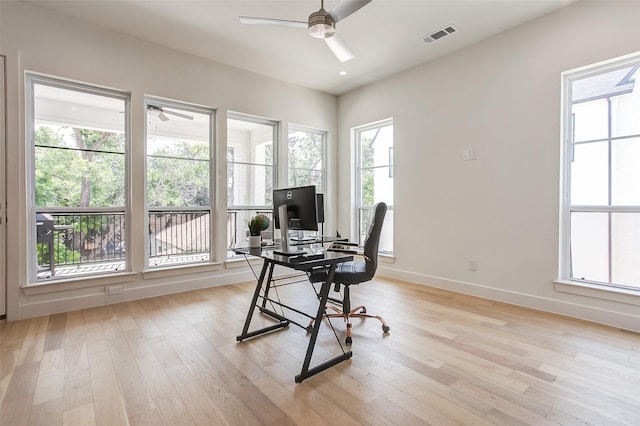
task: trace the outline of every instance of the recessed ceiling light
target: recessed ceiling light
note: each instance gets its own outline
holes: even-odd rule
[[[343,76],[347,75],[347,72],[345,71],[341,71],[340,70],[339,75]]]

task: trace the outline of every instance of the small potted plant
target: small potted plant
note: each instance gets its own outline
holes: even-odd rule
[[[249,247],[255,248],[261,246],[261,232],[265,230],[269,227],[270,223],[269,219],[266,215],[262,214],[258,214],[252,218],[247,222],[249,230],[250,235],[249,240]]]

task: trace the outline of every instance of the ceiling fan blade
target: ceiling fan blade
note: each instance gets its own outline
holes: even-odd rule
[[[173,111],[164,109],[163,110],[161,114],[168,114],[172,115],[186,119],[191,120],[193,120],[194,117],[189,115]]]
[[[170,119],[164,114],[165,113],[161,111],[160,113],[159,111],[158,118],[162,121],[167,121]]]
[[[324,39],[327,45],[339,61],[343,63],[356,57],[355,55],[337,35],[332,35],[334,36]]]
[[[329,13],[336,23],[345,18],[349,16],[363,7],[373,0],[341,0],[337,5],[333,7]]]
[[[240,16],[240,21],[242,24],[255,25],[272,25],[292,27],[307,28],[309,24],[305,21],[300,21],[277,19],[256,17]]]

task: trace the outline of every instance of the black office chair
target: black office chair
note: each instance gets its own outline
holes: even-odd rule
[[[352,330],[351,318],[360,318],[365,317],[378,319],[382,324],[383,333],[388,333],[390,329],[382,317],[368,314],[365,306],[361,305],[351,309],[350,286],[370,281],[374,277],[377,267],[379,242],[383,223],[387,208],[386,203],[380,202],[374,206],[372,220],[366,237],[362,254],[364,261],[351,261],[342,263],[337,266],[333,280],[334,286],[334,291],[339,292],[343,286],[343,295],[342,300],[330,297],[330,301],[342,303],[342,310],[328,305],[335,313],[326,314],[325,317],[343,317],[347,324],[347,336],[345,341],[346,345],[352,345]],[[326,271],[311,273],[309,277],[311,282],[323,282],[326,278]],[[351,243],[339,243],[340,246],[353,246],[357,249],[357,244]],[[344,251],[336,248],[335,251]],[[309,327],[313,325],[313,320]]]

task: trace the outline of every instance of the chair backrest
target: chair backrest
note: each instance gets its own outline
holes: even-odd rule
[[[387,205],[383,202],[379,202],[374,206],[372,220],[368,230],[364,245],[363,253],[365,257],[366,267],[366,275],[371,279],[375,274],[377,268],[379,243],[384,219],[387,209]]]

